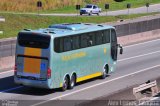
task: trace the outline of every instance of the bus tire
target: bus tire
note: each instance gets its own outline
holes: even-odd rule
[[[104,70],[101,77],[103,79],[105,79],[108,73],[109,69],[108,65],[105,65]]]
[[[70,81],[69,88],[69,89],[73,89],[76,83],[76,76],[77,75],[73,74]]]
[[[69,78],[66,76],[63,81],[62,88],[61,89],[62,91],[66,91],[69,85]]]

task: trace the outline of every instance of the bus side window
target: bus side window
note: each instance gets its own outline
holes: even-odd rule
[[[91,32],[93,33],[88,33],[88,45],[90,46],[94,46],[95,44],[95,33]]]
[[[111,37],[112,35],[111,40],[113,42],[117,42],[116,33],[114,29],[111,29]]]
[[[89,47],[88,46],[88,39],[87,34],[84,34],[80,36],[81,40],[80,39],[81,48]]]
[[[58,53],[63,52],[63,38],[55,38],[54,41],[54,51]]]
[[[65,37],[64,40],[63,44],[64,48],[64,51],[68,51],[72,50],[72,41],[71,37]]]
[[[98,45],[102,44],[102,32],[98,31],[97,33],[96,31],[96,45]]]
[[[63,52],[64,50],[63,42],[63,38],[60,38],[59,46],[60,48],[60,52]]]
[[[110,43],[110,30],[104,30],[103,33],[103,43]]]
[[[78,49],[80,48],[80,44],[79,40],[80,42],[79,37],[78,35],[75,36],[73,36],[72,39],[72,48],[73,50]]]

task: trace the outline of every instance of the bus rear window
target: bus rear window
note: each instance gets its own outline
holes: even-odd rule
[[[18,43],[20,46],[27,47],[38,48],[47,49],[49,47],[50,43],[50,36],[46,35],[39,34],[27,33],[19,33],[18,38]]]

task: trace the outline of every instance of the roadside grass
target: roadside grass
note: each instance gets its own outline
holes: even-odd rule
[[[52,24],[65,23],[103,23],[117,21],[121,19],[131,19],[143,16],[159,14],[157,13],[151,13],[147,14],[140,14],[128,15],[110,16],[75,16],[71,17],[53,16],[45,16],[31,15],[27,15],[9,14],[0,14],[0,16],[3,16],[6,20],[5,22],[1,22],[0,27],[0,29],[4,31],[4,33],[2,34],[0,34],[0,38],[16,37],[19,31],[25,29],[33,29],[46,28],[50,25]]]

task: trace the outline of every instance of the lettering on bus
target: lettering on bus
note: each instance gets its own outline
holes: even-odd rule
[[[67,61],[79,58],[85,57],[87,55],[86,52],[78,52],[80,53],[75,53],[70,55],[62,56],[61,60],[62,58],[62,61]]]

